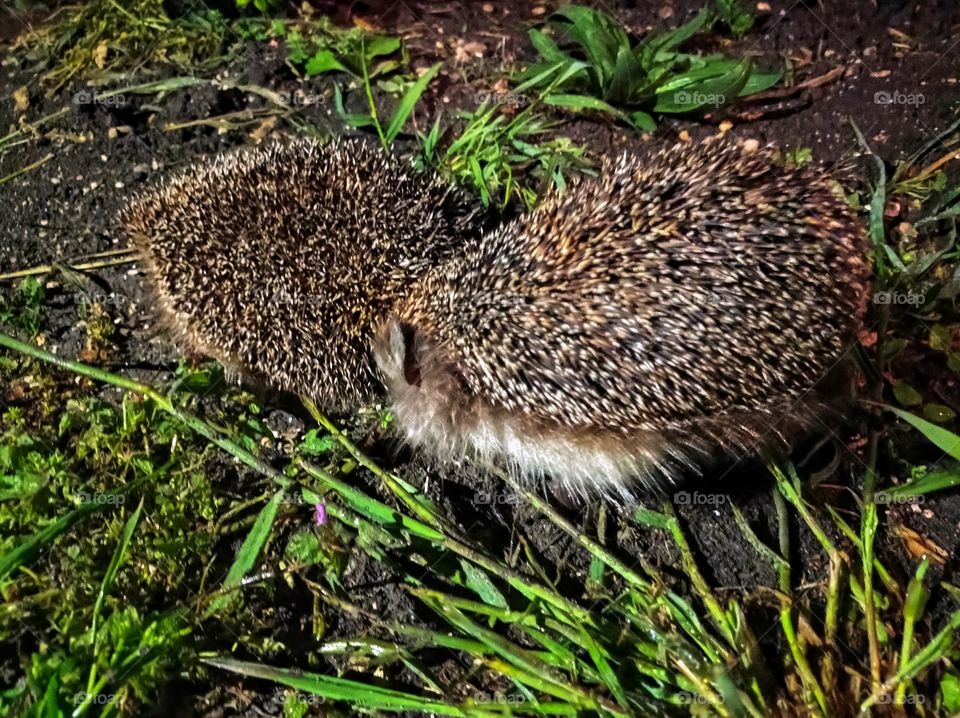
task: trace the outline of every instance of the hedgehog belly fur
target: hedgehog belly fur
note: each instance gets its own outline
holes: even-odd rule
[[[374,355],[386,385],[396,423],[405,442],[444,462],[472,461],[484,465],[502,466],[510,475],[532,485],[546,479],[561,485],[566,492],[585,498],[599,494],[616,503],[632,503],[637,483],[654,492],[675,481],[681,471],[698,471],[694,456],[701,459],[709,454],[704,443],[689,438],[683,450],[678,439],[671,440],[657,431],[638,431],[625,438],[544,425],[467,398],[456,385],[456,374],[443,364],[440,353],[418,345],[416,377],[409,376],[410,348],[399,323],[389,322],[380,329],[374,343]]]

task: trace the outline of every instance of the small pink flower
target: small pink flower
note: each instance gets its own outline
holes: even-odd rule
[[[315,506],[315,523],[318,525],[325,525],[327,522],[327,513],[326,508],[324,503],[317,503]]]

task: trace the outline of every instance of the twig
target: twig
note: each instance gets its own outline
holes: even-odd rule
[[[0,184],[3,184],[42,165],[54,157],[54,153],[49,153],[39,160],[12,173],[4,177],[0,178]]]
[[[122,265],[136,261],[137,256],[130,256],[117,259],[89,262],[67,265],[72,270],[83,271],[97,269],[105,267]],[[34,267],[3,274],[0,274],[0,281],[6,281],[21,278],[49,273],[55,268],[51,265],[40,265]],[[133,254],[136,250],[128,249],[122,250],[112,250],[111,252],[115,254]],[[111,253],[103,253],[99,256],[107,256]]]

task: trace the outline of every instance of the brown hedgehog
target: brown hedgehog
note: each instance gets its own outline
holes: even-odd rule
[[[822,172],[781,166],[769,150],[749,153],[722,139],[695,146],[677,146],[644,159],[624,155],[604,168],[599,181],[585,181],[545,199],[535,211],[497,229],[413,283],[375,337],[375,353],[405,437],[442,458],[471,457],[504,465],[520,476],[557,478],[573,489],[630,498],[632,480],[654,484],[720,450],[763,448],[810,422],[824,395],[816,390],[854,344],[865,315],[871,277],[865,230]]]
[[[480,232],[481,217],[474,206],[438,178],[422,175],[363,141],[342,141],[323,145],[307,140],[228,154],[181,175],[130,203],[119,221],[139,250],[163,323],[187,351],[215,356],[230,372],[279,389],[311,395],[330,409],[348,409],[380,397],[383,389],[370,353],[370,338],[394,302],[406,293],[411,283]]]

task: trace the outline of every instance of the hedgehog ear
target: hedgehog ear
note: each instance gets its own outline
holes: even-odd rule
[[[419,388],[422,383],[422,363],[426,347],[422,337],[415,327],[392,318],[379,330],[374,346],[374,358],[389,384],[404,382],[408,385]]]
[[[417,331],[413,326],[405,324],[399,324],[403,346],[403,356],[402,365],[403,375],[408,384],[419,388],[422,383],[422,372],[421,367],[422,349]]]

